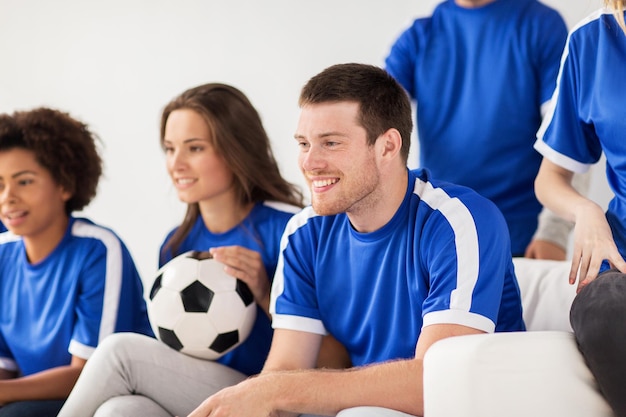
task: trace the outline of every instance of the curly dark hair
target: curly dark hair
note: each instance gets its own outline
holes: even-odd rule
[[[68,215],[87,206],[96,195],[97,187],[102,171],[102,161],[97,150],[96,143],[99,139],[95,134],[90,131],[87,125],[73,118],[67,113],[49,108],[42,107],[26,111],[17,111],[12,114],[0,114],[0,152],[18,148],[33,152],[38,163],[50,172],[53,180],[71,194],[71,198],[66,202],[65,210]]]

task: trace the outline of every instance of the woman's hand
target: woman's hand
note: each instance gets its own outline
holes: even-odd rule
[[[590,201],[586,204],[580,205],[576,210],[576,218],[574,232],[574,243],[572,264],[569,277],[570,284],[574,284],[578,275],[579,279],[577,292],[596,278],[602,263],[606,259],[611,265],[622,272],[626,272],[626,263],[620,254],[615,244],[611,230],[603,211],[597,204]]]
[[[209,251],[215,259],[225,265],[224,269],[227,274],[239,279],[246,283],[250,289],[256,302],[266,313],[269,318],[270,282],[262,258],[259,252],[235,245],[212,248]]]

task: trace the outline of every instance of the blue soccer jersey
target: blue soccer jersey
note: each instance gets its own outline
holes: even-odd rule
[[[601,9],[582,21],[571,31],[562,60],[557,89],[551,104],[551,109],[537,135],[536,149],[552,162],[574,172],[586,172],[605,152],[607,180],[615,196],[608,205],[607,217],[616,243],[623,257],[626,257],[626,155],[624,146],[626,127],[626,110],[623,92],[626,88],[626,79],[620,69],[626,67],[626,37],[609,9]],[[608,268],[606,261],[602,270]]]
[[[534,0],[498,0],[483,7],[465,8],[458,6],[454,0],[447,0],[436,8],[431,17],[418,19],[395,42],[386,61],[386,70],[402,84],[417,104],[417,125],[420,150],[420,166],[430,169],[435,178],[470,187],[494,202],[503,213],[510,232],[513,254],[522,255],[536,230],[541,206],[534,194],[534,180],[542,158],[532,147],[542,119],[541,106],[549,100],[554,90],[561,56],[567,35],[566,25],[557,12]]]
[[[86,219],[70,218],[66,233],[58,245],[48,257],[35,265],[28,262],[23,240],[9,232],[0,235],[0,368],[17,371],[24,376],[70,363],[72,354],[87,360],[101,340],[114,332],[130,331],[152,335],[148,320],[141,281],[129,252],[120,239],[110,230],[97,225]]]
[[[206,228],[200,216],[188,235],[182,243],[177,253],[183,253],[192,250],[204,251],[214,247],[237,245],[242,246],[260,253],[269,279],[273,277],[277,264],[280,245],[280,239],[288,221],[299,208],[285,204],[272,202],[267,202],[256,204],[250,213],[240,225],[224,233],[214,234]],[[269,350],[273,333],[270,321],[265,312],[258,307],[256,321],[248,338],[239,346],[216,361],[248,375],[256,374],[261,371]],[[172,253],[167,253],[160,266],[172,258]],[[172,234],[173,230],[165,240],[164,245],[168,242]]]
[[[272,315],[274,328],[289,329],[321,334],[330,333],[346,347],[355,366],[395,359],[414,357],[416,344],[423,326],[448,323],[463,325],[488,332],[524,330],[519,288],[514,273],[505,221],[495,205],[468,188],[431,180],[427,170],[408,171],[409,183],[404,200],[392,219],[380,229],[371,233],[359,233],[353,229],[347,215],[318,216],[309,208],[294,216],[286,228],[281,245],[282,251],[272,289]]]

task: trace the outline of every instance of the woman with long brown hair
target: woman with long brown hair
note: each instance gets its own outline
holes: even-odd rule
[[[282,233],[288,220],[302,205],[302,195],[296,187],[282,178],[270,147],[270,142],[257,112],[243,93],[230,85],[212,83],[189,89],[174,99],[163,109],[159,140],[166,156],[166,166],[179,198],[188,205],[184,221],[165,238],[160,255],[160,265],[189,250],[210,251],[215,259],[225,264],[226,273],[245,282],[253,294],[259,310],[252,332],[243,343],[216,361],[203,360],[182,354],[154,339],[134,334],[111,337],[95,354],[59,416],[130,416],[145,415],[158,416],[187,415],[210,393],[238,382],[260,371],[268,353],[272,335],[269,313],[270,281],[276,267]]]

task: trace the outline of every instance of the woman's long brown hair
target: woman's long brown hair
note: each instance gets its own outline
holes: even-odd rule
[[[187,90],[167,104],[162,113],[160,128],[160,140],[163,147],[166,122],[173,111],[181,109],[190,109],[202,116],[209,128],[212,145],[218,154],[222,157],[233,173],[235,181],[235,189],[241,206],[262,201],[275,201],[303,207],[303,196],[299,188],[282,177],[272,151],[270,142],[258,113],[244,94],[233,86],[217,83],[210,83]],[[168,250],[175,256],[178,252],[180,245],[190,231],[199,216],[199,204],[190,203],[183,221],[164,247],[161,256],[161,260]]]

